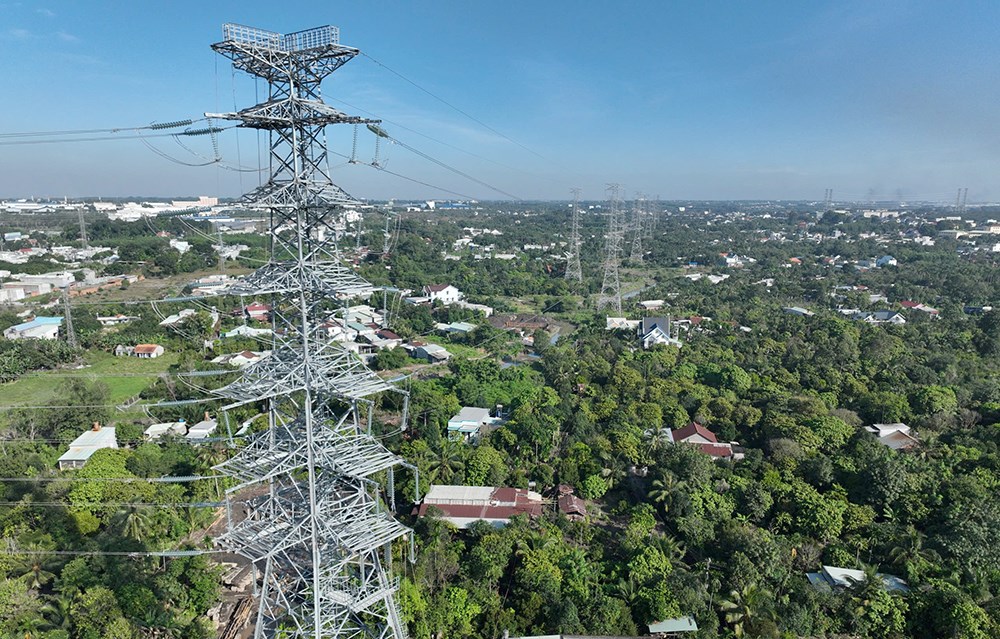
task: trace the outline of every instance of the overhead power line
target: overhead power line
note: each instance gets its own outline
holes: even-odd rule
[[[191,475],[189,476],[168,476],[147,478],[139,477],[26,477],[17,478],[0,477],[0,482],[5,483],[32,482],[40,482],[44,483],[66,481],[89,481],[119,483],[188,483],[197,481],[226,478],[226,475]]]
[[[211,554],[221,554],[223,551],[215,550],[151,551],[99,551],[77,550],[22,550],[14,548],[0,548],[0,554],[25,556],[117,556],[138,558],[143,557],[162,557],[171,558],[188,557]]]
[[[361,55],[387,71],[405,81],[419,90],[445,105],[491,132],[530,153],[542,159],[547,159],[540,154],[530,148],[506,135],[465,111],[408,78],[367,54],[362,51]]]
[[[1,501],[0,506],[12,507],[21,506],[61,507],[80,508],[90,508],[110,506],[133,508],[143,507],[164,508],[183,508],[187,507],[202,508],[217,508],[226,506],[226,502],[195,502],[161,503],[137,502],[88,502],[77,504],[73,504],[63,501]]]
[[[203,118],[172,121],[161,123],[153,123],[148,125],[138,126],[106,128],[69,130],[49,131],[39,131],[12,133],[0,133],[0,138],[31,137],[43,137],[60,136],[82,134],[115,133],[126,131],[130,131],[135,132],[143,130],[160,130],[185,126],[189,126],[196,122],[205,120]]]

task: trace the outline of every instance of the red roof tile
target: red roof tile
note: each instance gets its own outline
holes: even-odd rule
[[[697,434],[712,442],[717,442],[716,436],[710,431],[696,422],[692,422],[682,428],[674,431],[673,436],[675,442],[680,442]]]

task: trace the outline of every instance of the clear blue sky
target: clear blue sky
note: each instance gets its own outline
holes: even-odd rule
[[[639,191],[665,199],[820,198],[828,187],[838,199],[871,197],[952,200],[958,187],[969,187],[969,201],[998,200],[1000,72],[1000,2],[860,2],[474,1],[196,2],[0,1],[0,51],[4,81],[0,133],[133,126],[229,110],[255,103],[255,82],[234,77],[227,61],[210,51],[226,21],[286,32],[327,24],[339,25],[342,39],[537,153],[531,154],[440,103],[360,56],[323,84],[328,102],[353,113],[336,98],[392,121],[384,127],[398,139],[522,198],[564,199],[575,185],[589,199],[603,198],[605,182],[620,182],[630,195]],[[0,196],[236,195],[254,186],[257,177],[211,167],[187,168],[160,158],[136,140],[107,142],[0,147]],[[446,193],[358,166],[345,166],[336,172],[337,181],[359,197],[448,197]],[[503,197],[397,148],[389,148],[388,169],[480,199]],[[257,135],[224,133],[221,150],[226,162],[257,166]],[[159,149],[185,162],[199,160],[167,138],[154,141]],[[350,126],[330,135],[335,151],[350,154]],[[374,144],[371,135],[361,135],[358,156],[370,161]],[[488,159],[470,156],[407,131],[399,124]],[[190,140],[193,150],[211,155],[208,138]]]

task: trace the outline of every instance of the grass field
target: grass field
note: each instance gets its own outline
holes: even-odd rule
[[[87,367],[78,369],[68,369],[33,373],[13,382],[0,385],[0,404],[5,406],[20,405],[40,405],[55,399],[60,378],[83,377],[91,381],[100,380],[109,386],[111,402],[118,403],[138,393],[154,382],[157,376],[177,361],[177,354],[168,352],[156,359],[141,359],[133,357],[116,357],[108,353],[98,352],[88,352],[84,357]]]

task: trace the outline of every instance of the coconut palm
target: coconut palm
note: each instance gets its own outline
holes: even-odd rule
[[[150,509],[136,506],[132,506],[117,517],[120,529],[125,536],[136,541],[142,541],[151,528],[153,523],[153,511]]]
[[[457,473],[461,471],[464,467],[465,450],[461,444],[445,438],[441,443],[441,448],[433,458],[431,463],[429,479],[431,483],[449,483]]]
[[[664,515],[671,510],[677,501],[679,496],[683,494],[687,486],[686,482],[679,480],[672,473],[666,472],[659,478],[652,481],[650,490],[647,495],[649,499],[661,507]]]
[[[766,604],[774,597],[769,590],[752,583],[740,590],[731,591],[728,599],[720,601],[718,605],[720,611],[724,613],[725,623],[731,626],[736,637],[751,636],[760,636],[756,631],[756,625],[766,621],[773,621],[774,613]]]
[[[924,546],[926,536],[917,530],[912,525],[907,527],[902,536],[894,547],[890,549],[888,557],[893,566],[906,574],[908,580],[918,580],[920,575],[940,562],[940,557],[937,552]]]

